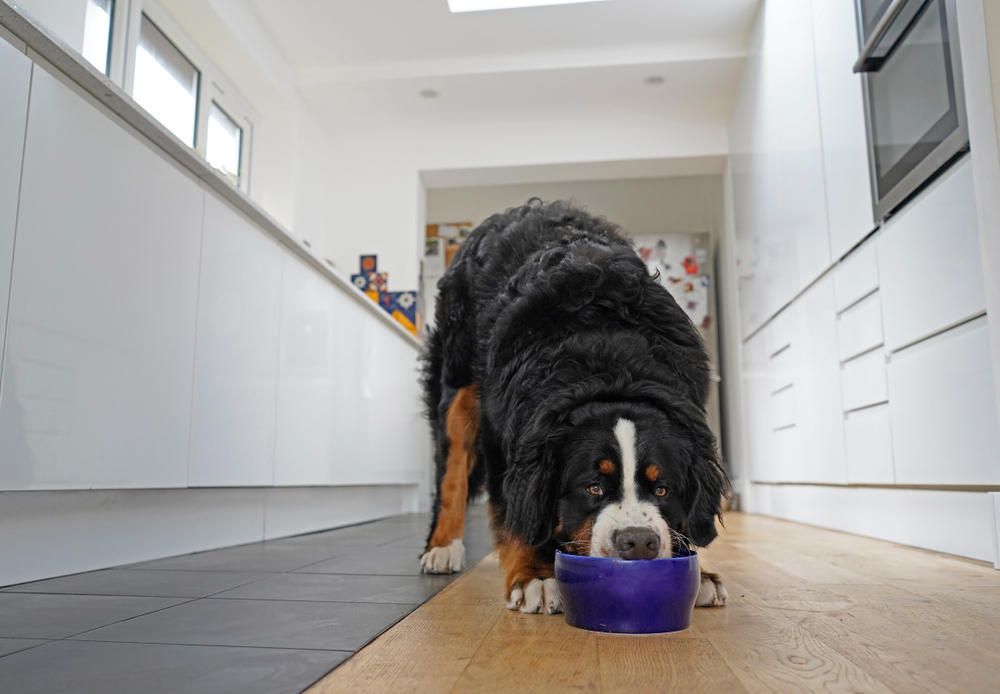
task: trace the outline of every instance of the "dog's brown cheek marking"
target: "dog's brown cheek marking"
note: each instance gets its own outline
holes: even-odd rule
[[[655,482],[659,477],[660,471],[657,465],[651,463],[646,469],[645,474],[647,478],[650,482]]]
[[[590,555],[592,540],[592,534],[594,522],[592,517],[570,535],[571,541],[565,549],[566,553],[586,556]]]
[[[606,475],[610,475],[614,473],[616,468],[613,462],[609,460],[605,459],[600,461],[599,466],[599,470],[602,474]]]
[[[445,547],[464,535],[464,524],[468,487],[468,477],[475,463],[475,443],[478,433],[479,422],[478,401],[478,385],[470,385],[460,389],[448,410],[446,418],[446,431],[449,442],[449,452],[446,464],[446,470],[441,482],[440,493],[441,506],[435,529],[428,543],[428,548]]]
[[[505,598],[509,599],[512,590],[515,585],[525,586],[532,580],[537,578],[542,579],[554,577],[554,568],[553,564],[540,559],[535,548],[506,533],[501,533],[496,543],[500,563],[505,572]]]

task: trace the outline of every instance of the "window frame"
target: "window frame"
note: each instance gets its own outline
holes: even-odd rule
[[[253,125],[258,120],[255,112],[224,75],[160,4],[154,0],[117,0],[112,24],[111,69],[112,79],[130,95],[134,92],[135,53],[138,45],[142,18],[144,14],[200,73],[197,97],[194,144],[193,148],[206,162],[208,123],[211,101],[215,102],[242,130],[240,152],[239,190],[249,196],[252,174]],[[231,183],[221,171],[219,175]]]

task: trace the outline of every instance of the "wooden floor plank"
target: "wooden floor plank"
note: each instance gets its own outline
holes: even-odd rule
[[[699,553],[703,566],[722,574],[730,592],[728,607],[695,610],[691,629],[676,634],[641,636],[596,634],[570,628],[561,617],[523,615],[506,610],[502,603],[502,575],[495,556],[487,558],[310,690],[314,694],[341,692],[635,692],[803,692],[887,694],[1000,691],[1000,573],[987,564],[769,518],[733,514],[715,544]]]

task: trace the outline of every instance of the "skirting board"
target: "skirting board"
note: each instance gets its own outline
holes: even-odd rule
[[[416,511],[418,500],[417,485],[363,486],[290,488],[223,488],[197,489],[0,492],[0,587],[35,580],[326,529]]]
[[[745,511],[926,549],[991,562],[1000,569],[1000,550],[997,539],[1000,521],[1000,493],[965,491],[783,484],[742,484],[742,503]]]

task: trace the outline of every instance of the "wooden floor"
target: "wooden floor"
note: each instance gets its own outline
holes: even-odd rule
[[[691,629],[671,635],[635,636],[596,634],[570,628],[561,616],[523,615],[504,609],[501,600],[501,576],[496,560],[491,556],[311,688],[307,694],[350,692],[721,692],[898,692],[1000,692],[1000,573],[987,564],[757,516],[732,514],[715,544],[701,552],[702,565],[723,575],[729,590],[730,604],[724,608],[696,609]]]

